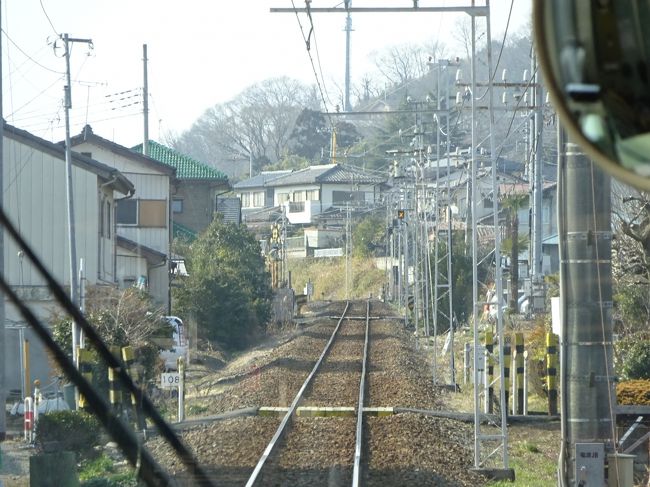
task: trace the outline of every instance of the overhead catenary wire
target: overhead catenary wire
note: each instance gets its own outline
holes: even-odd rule
[[[294,0],[292,0],[292,6],[295,11],[296,18],[306,47],[307,52],[319,92],[325,111],[329,111],[323,86],[324,86],[324,78],[322,81],[322,85],[319,78],[311,51],[311,37],[314,27],[312,22],[311,25],[311,29],[308,36],[305,36],[305,34],[303,26],[295,6]],[[328,115],[328,120],[330,124],[330,127],[334,127],[333,121],[330,115]],[[309,7],[309,1],[306,1],[307,6]],[[311,14],[310,17],[310,23],[311,21]]]

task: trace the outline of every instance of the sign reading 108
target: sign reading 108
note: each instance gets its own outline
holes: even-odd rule
[[[161,373],[161,388],[172,388],[180,386],[180,374],[177,372],[172,372],[170,373]]]

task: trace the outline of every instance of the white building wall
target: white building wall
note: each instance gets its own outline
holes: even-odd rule
[[[170,216],[171,177],[166,173],[152,165],[145,164],[136,160],[142,155],[134,153],[134,158],[130,158],[90,142],[85,142],[74,146],[75,151],[79,152],[90,153],[92,158],[117,169],[129,179],[135,185],[135,194],[132,199],[163,200],[166,208],[165,227],[143,227],[135,225],[116,225],[118,235],[169,256],[171,239]],[[146,273],[139,269],[136,276],[145,275],[148,280],[147,284],[149,292],[157,303],[167,307],[168,303],[169,277],[167,267],[163,264],[160,268],[150,269]],[[125,264],[123,258],[118,258],[116,281],[122,282],[134,274],[130,264]],[[119,249],[118,254],[123,253],[123,249]]]
[[[20,141],[5,136],[3,147],[4,207],[24,238],[56,280],[67,290],[70,284],[65,161]],[[99,234],[100,202],[102,196],[113,205],[113,195],[102,191],[97,175],[73,164],[72,169],[76,247],[77,259],[83,259],[86,279],[89,285],[112,280],[113,274],[114,230],[110,232],[111,238],[101,238]],[[7,386],[9,390],[20,390],[22,385],[21,374],[21,336],[29,341],[30,376],[29,383],[38,378],[45,385],[50,383],[52,371],[48,354],[33,330],[29,328],[16,308],[6,299],[7,340],[4,355],[7,366]],[[62,312],[35,268],[22,253],[21,249],[5,231],[4,262],[5,276],[25,303],[44,324],[48,325],[55,314]]]
[[[97,145],[89,143],[83,143],[75,146],[75,152],[89,152],[92,158],[117,169],[133,183],[136,189],[133,199],[165,200],[167,210],[166,221],[169,222],[169,201],[171,186],[170,176],[156,169],[134,161]],[[128,239],[163,253],[169,256],[170,234],[170,227],[161,228],[142,227],[127,225],[118,225],[118,234]]]
[[[69,256],[65,164],[63,160],[11,139],[5,137],[4,148],[4,206],[17,227],[59,282],[69,287]],[[99,191],[97,175],[73,165],[72,173],[75,220],[75,231],[77,259],[84,259],[86,274],[93,283],[98,275],[99,225]],[[25,259],[20,257],[20,249],[11,238],[6,238],[4,251],[5,265],[5,275],[14,285],[35,286],[44,284],[34,267]]]

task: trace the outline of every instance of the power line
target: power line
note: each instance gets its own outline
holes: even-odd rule
[[[52,72],[56,74],[63,75],[64,73],[60,71],[57,71],[46,66],[42,64],[34,59],[21,48],[8,34],[3,28],[1,33],[4,33],[5,37],[25,56],[31,61],[38,66],[48,71]]]
[[[60,35],[56,28],[54,26],[49,16],[46,11],[42,0],[39,0],[41,8],[51,27],[57,37]]]
[[[511,0],[511,3],[508,16],[504,34],[503,39],[497,59],[497,61],[495,65],[494,72],[492,75],[492,81],[494,81],[502,55],[505,45],[509,27],[510,22],[514,4],[514,0]]]

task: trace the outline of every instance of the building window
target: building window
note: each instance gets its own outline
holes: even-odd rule
[[[265,197],[265,193],[266,192],[262,191],[261,192],[257,192],[253,193],[253,206],[259,208],[264,207]]]
[[[142,227],[146,227],[163,228],[167,227],[167,204],[166,200],[148,200],[127,199],[118,202],[116,210],[116,223],[123,225],[136,225]]]
[[[172,209],[173,213],[183,213],[183,199],[173,199],[172,202]]]
[[[139,219],[138,224],[142,227],[153,227],[162,228],[167,227],[167,221],[166,200],[139,200],[139,212],[138,210]]]
[[[277,196],[278,204],[280,204],[280,205],[288,201],[289,201],[290,197],[289,193],[278,193]]]
[[[306,200],[309,201],[317,201],[320,199],[319,196],[319,191],[318,189],[315,189],[311,190],[307,190],[306,193]]]
[[[241,201],[242,207],[247,208],[251,206],[251,202],[250,193],[242,193],[241,196]]]
[[[365,196],[364,192],[360,191],[333,191],[332,194],[333,205],[342,204],[348,202],[362,202],[365,200]]]
[[[137,214],[138,201],[134,199],[126,199],[118,202],[116,208],[116,223],[126,225],[137,225],[138,221],[137,218],[138,212]]]
[[[293,193],[293,197],[292,201],[295,202],[301,202],[305,201],[305,191],[296,191]]]

